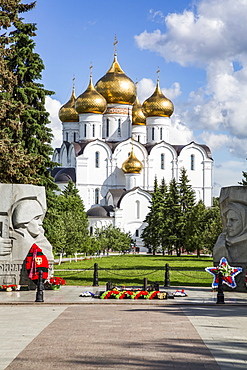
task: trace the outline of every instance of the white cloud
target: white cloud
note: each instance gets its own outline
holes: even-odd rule
[[[47,96],[45,102],[45,107],[47,111],[49,114],[50,125],[49,126],[52,130],[54,137],[52,142],[52,146],[53,148],[60,147],[62,142],[62,126],[60,121],[58,117],[58,112],[62,105],[61,104],[58,100],[53,99],[49,96]]]
[[[201,137],[205,143],[209,146],[212,152],[216,150],[219,150],[225,147],[229,144],[231,140],[229,136],[225,134],[216,134],[212,132],[206,131],[205,131],[198,137]]]
[[[189,129],[187,125],[186,125],[181,121],[179,116],[175,114],[174,113],[172,117],[171,118],[170,139],[171,140],[169,140],[171,144],[176,144],[178,145],[190,143],[191,141],[195,141],[195,139],[193,135],[193,131]]]
[[[155,89],[156,85],[152,80],[147,78],[143,78],[143,79],[139,81],[137,85],[137,89],[138,97],[141,103],[145,100],[152,95]],[[181,94],[180,85],[178,82],[174,82],[171,87],[167,89],[168,88],[161,88],[161,90],[166,97],[171,100],[175,99],[175,98]]]
[[[174,61],[179,63],[184,66],[190,64],[206,64],[211,60],[236,57],[236,55],[241,55],[243,50],[247,50],[247,40],[244,36],[246,32],[247,0],[203,0],[198,2],[198,5],[194,12],[185,10],[182,14],[173,13],[166,16],[164,21],[166,28],[166,34],[158,29],[152,32],[145,31],[135,37],[136,42],[141,49],[146,49],[158,52],[168,61]],[[152,10],[153,15],[162,13],[160,10],[156,11]]]
[[[246,167],[246,163],[239,161],[224,161],[226,162],[222,162],[219,166],[215,163],[214,176],[214,196],[219,196],[220,194],[220,189],[223,187],[240,185],[238,183],[242,180],[243,176],[242,177],[242,172]]]
[[[173,13],[163,17],[162,9],[149,11],[153,21],[163,19],[163,25],[152,32],[143,31],[140,35],[134,36],[139,48],[157,52],[168,61],[176,62],[183,66],[195,65],[205,69],[207,78],[206,84],[197,90],[191,92],[189,101],[182,106],[176,105],[176,112],[180,114],[180,119],[192,129],[200,129],[204,131],[202,137],[211,148],[217,149],[225,145],[233,155],[243,157],[247,156],[247,111],[246,107],[247,97],[247,39],[244,35],[246,34],[247,0],[198,0],[192,11],[185,10],[181,13]],[[207,129],[215,133],[206,135]]]

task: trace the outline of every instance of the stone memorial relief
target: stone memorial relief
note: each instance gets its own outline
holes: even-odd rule
[[[25,184],[0,184],[0,284],[28,284],[30,283],[25,270],[25,259],[30,249],[34,243],[40,247],[52,266],[53,260],[52,247],[44,235],[44,231],[42,224],[46,210],[46,203],[45,188],[43,187]]]
[[[220,206],[223,225],[223,231],[219,236],[213,250],[214,265],[218,265],[222,257],[225,257],[230,265],[236,267],[242,267],[243,271],[240,275],[236,277],[237,286],[236,290],[241,291],[247,291],[246,288],[245,275],[247,271],[247,186],[232,186],[232,187],[221,188],[220,199]]]

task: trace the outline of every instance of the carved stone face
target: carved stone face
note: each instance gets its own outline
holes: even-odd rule
[[[42,222],[40,218],[42,216],[35,216],[27,225],[27,230],[30,234],[31,236],[36,237],[41,233],[43,229],[42,226]]]
[[[231,209],[227,212],[226,219],[227,234],[231,237],[233,237],[241,233],[241,232],[243,228],[241,216],[235,211]]]

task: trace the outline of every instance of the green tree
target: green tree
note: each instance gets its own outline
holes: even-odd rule
[[[188,215],[186,231],[186,250],[192,252],[197,251],[197,257],[201,257],[200,256],[201,251],[205,249],[205,245],[203,237],[206,227],[206,215],[207,209],[201,199],[197,204],[193,207]]]
[[[48,239],[54,247],[55,252],[64,252],[67,254],[72,254],[76,252],[87,252],[92,247],[88,231],[88,221],[84,206],[76,188],[71,180],[60,195],[49,194],[48,199],[49,197],[48,211],[44,223],[45,230],[46,230]]]
[[[185,168],[182,168],[180,172],[179,185],[179,196],[180,208],[181,214],[179,222],[179,232],[178,236],[179,244],[177,248],[177,251],[180,256],[181,247],[186,248],[186,243],[187,225],[189,218],[194,206],[195,206],[195,194],[193,190],[191,184],[190,186],[189,181]]]
[[[171,254],[174,246],[178,256],[180,255],[180,235],[181,213],[180,200],[178,184],[174,178],[170,181],[169,190],[166,197],[164,213],[164,217],[166,220],[166,239],[168,243],[168,253]]]
[[[238,183],[241,185],[242,185],[246,186],[247,184],[247,172],[246,171],[242,171],[243,179],[242,178],[241,182]]]
[[[102,228],[97,228],[94,233],[94,235],[98,241],[99,243],[100,248],[98,250],[104,251],[105,250],[109,252],[110,249],[116,251],[125,252],[130,249],[132,240],[130,234],[128,233],[123,232],[120,228],[115,227],[111,225],[109,225]]]
[[[146,217],[144,221],[148,225],[144,228],[141,236],[144,242],[145,247],[152,250],[154,256],[162,241],[161,237],[162,233],[164,217],[163,216],[164,198],[164,194],[162,194],[162,189],[160,189],[158,185],[157,178],[155,178],[154,185],[154,190],[151,201],[150,210]]]
[[[204,246],[206,250],[212,253],[213,249],[214,246],[218,238],[218,237],[221,233],[223,228],[220,210],[219,202],[219,198],[214,198],[213,201],[213,206],[209,208],[206,210],[205,219],[204,224],[205,222],[205,229],[203,235],[202,233],[202,238]]]
[[[1,88],[2,92],[0,102],[1,113],[0,117],[1,145],[4,151],[0,158],[1,163],[6,159],[10,164],[10,170],[1,174],[0,180],[6,182],[13,182],[37,184],[56,189],[56,187],[50,175],[48,168],[53,167],[54,163],[49,159],[53,151],[51,145],[52,136],[51,131],[47,126],[49,122],[48,118],[48,114],[45,110],[45,96],[52,93],[44,89],[43,85],[37,82],[41,77],[41,73],[44,68],[43,62],[37,53],[34,52],[35,45],[32,39],[35,35],[36,27],[34,24],[25,24],[19,15],[34,8],[35,2],[28,4],[21,4],[21,0],[0,0],[0,25],[6,32],[1,35],[0,44],[1,61],[0,65],[1,75]],[[23,159],[19,164],[18,161],[22,155]]]

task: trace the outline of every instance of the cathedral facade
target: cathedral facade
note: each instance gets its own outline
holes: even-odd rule
[[[207,207],[212,205],[212,168],[213,162],[210,150],[206,145],[201,145],[193,142],[182,145],[170,144],[169,139],[169,134],[174,107],[172,102],[164,96],[157,81],[155,92],[141,105],[137,97],[136,86],[130,78],[124,73],[119,64],[115,53],[113,62],[109,70],[94,86],[91,74],[88,87],[81,95],[76,98],[73,90],[70,100],[60,108],[59,115],[63,129],[63,142],[60,148],[55,149],[53,160],[62,165],[51,171],[55,181],[61,189],[71,180],[75,183],[87,211],[91,234],[96,227],[101,227],[111,224],[126,232],[130,232],[138,247],[142,249],[143,245],[141,234],[144,227],[144,220],[149,210],[155,176],[160,184],[163,177],[168,185],[173,177],[178,181],[181,168],[185,168],[186,172],[196,196],[197,201],[201,199]]]

